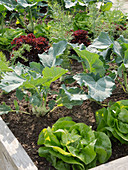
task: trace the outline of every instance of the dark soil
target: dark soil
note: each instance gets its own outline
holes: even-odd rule
[[[93,102],[89,100],[84,101],[82,105],[80,106],[75,106],[70,110],[64,107],[61,107],[48,114],[43,117],[37,117],[34,115],[32,115],[31,108],[30,104],[28,103],[24,100],[20,101],[18,101],[20,108],[20,110],[22,110],[26,111],[30,113],[30,115],[28,115],[20,113],[16,114],[17,113],[10,113],[6,115],[2,115],[3,120],[5,121],[13,133],[22,145],[35,164],[38,168],[40,170],[54,170],[54,169],[50,163],[46,161],[46,159],[38,156],[38,148],[37,144],[38,136],[41,131],[43,128],[47,128],[49,126],[51,127],[60,117],[71,116],[74,121],[77,122],[82,122],[90,126],[92,126],[92,129],[96,129],[95,113],[99,108],[100,110],[101,106],[95,102]],[[112,155],[109,161],[125,156],[128,154],[128,145],[121,144],[117,141],[112,141]],[[110,100],[112,101],[116,101],[124,99],[128,99],[128,94],[124,92],[119,84],[116,84],[117,88],[116,89],[110,97],[103,102],[107,104]],[[13,102],[16,98],[15,95],[15,91],[12,92],[8,94],[3,94],[1,93],[0,99],[0,103],[4,102],[14,108]],[[82,66],[77,64],[79,63],[74,63],[73,67],[72,65],[72,70],[76,72],[76,68],[78,73],[82,71]],[[60,83],[58,80],[52,84],[51,88],[58,90],[59,85],[60,87]],[[49,99],[55,97],[53,96],[49,96]]]

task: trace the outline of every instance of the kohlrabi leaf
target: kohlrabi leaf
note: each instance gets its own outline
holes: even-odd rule
[[[39,57],[41,62],[42,63],[44,67],[50,67],[55,66],[56,60],[56,56],[53,55],[54,51],[53,47],[51,47],[48,52],[48,54],[44,52],[43,54],[38,54]]]
[[[98,36],[99,37],[95,39],[91,45],[91,47],[93,47],[99,49],[106,49],[111,46],[112,43],[113,45],[113,42],[110,38],[108,33],[104,32],[100,32],[102,33]]]
[[[117,39],[119,43],[128,43],[128,39],[126,39],[122,36],[124,35],[119,35],[121,36]]]
[[[35,62],[31,62],[30,64],[30,68],[38,73],[42,74],[43,69],[44,69],[43,65],[42,65],[39,63]]]
[[[45,78],[50,80],[46,82],[45,81],[44,85],[49,86],[50,86],[51,82],[53,82],[59,78],[64,74],[68,72],[69,71],[59,67],[50,67],[52,68],[45,67],[43,71],[42,70],[43,78],[44,80]]]
[[[128,48],[125,52],[124,57],[124,64],[125,68],[128,68]]]
[[[44,52],[43,54],[38,54],[39,57],[41,62],[42,63],[44,67],[52,67],[58,65],[60,65],[62,63],[62,59],[58,58],[58,60],[56,57],[62,54],[63,54],[63,53],[67,46],[67,41],[63,40],[64,41],[60,41],[57,43],[53,43],[53,47],[50,48],[48,52],[48,54]]]
[[[94,74],[90,74],[80,73],[82,74],[78,74],[73,77],[81,87],[83,85],[88,86],[88,94],[89,96],[97,101],[101,101],[100,102],[104,100],[111,95],[114,88],[115,83],[114,82],[112,78],[108,76],[107,76],[97,79],[95,75]]]
[[[4,102],[1,106],[0,104],[0,115],[9,113],[12,109],[11,108],[10,106],[7,106]]]
[[[62,83],[61,87],[65,92],[65,94],[69,97],[70,101],[74,101],[72,100],[76,101],[77,99],[77,101],[86,100],[90,98],[87,94],[83,94],[79,91],[81,91],[79,88],[75,87],[69,88],[69,86],[66,90],[66,86],[63,84]]]
[[[34,4],[30,4],[25,0],[17,0],[17,2],[16,0],[17,4],[25,8],[27,7],[31,7],[37,4],[37,2],[33,3]]]
[[[67,87],[67,88],[66,90],[64,85],[62,85],[62,87],[59,92],[57,99],[57,103],[58,105],[62,104],[60,105],[67,107],[68,109],[72,109],[73,106],[77,105],[81,105],[83,103],[83,99],[81,98],[87,99],[87,95],[86,94],[82,96],[83,95],[78,94],[78,92],[79,94],[81,90],[79,88],[75,87]],[[77,99],[78,96],[79,97],[78,100]],[[77,96],[76,98],[76,94]]]
[[[55,56],[55,57],[59,55],[63,54],[63,53],[65,50],[67,46],[67,41],[65,40],[61,41],[57,42],[59,43],[53,43],[53,50],[54,48],[53,56]]]
[[[7,91],[5,92],[9,92],[19,87],[23,84],[24,81],[25,83],[25,79],[19,76],[14,72],[6,72],[8,73],[3,73],[5,74],[1,77],[3,77],[1,80],[0,87],[1,89]]]
[[[99,73],[99,75],[103,76],[105,72],[104,66],[102,61],[99,59],[99,55],[94,53],[88,52],[90,51],[84,50],[80,51],[78,48],[74,48],[74,49],[79,56],[80,57],[81,57],[86,66],[86,67],[89,71],[90,73],[94,72],[92,73],[97,74]]]

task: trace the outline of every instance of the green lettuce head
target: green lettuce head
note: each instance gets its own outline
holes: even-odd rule
[[[97,131],[101,131],[107,133],[108,136],[114,138],[112,139],[116,138],[123,144],[128,144],[128,100],[122,100],[115,103],[106,109],[107,108],[103,108],[97,111],[96,114],[96,119],[98,127],[97,126]]]
[[[42,130],[39,136],[38,143],[38,145],[42,145],[39,149],[39,156],[44,157],[49,161],[51,162],[54,167],[58,170],[71,170],[69,169],[78,170],[85,170],[92,167],[96,166],[97,163],[103,163],[107,161],[111,155],[111,143],[108,137],[105,133],[101,132],[94,132],[90,127],[83,123],[77,123],[73,121],[71,117],[63,117],[65,118],[60,118],[52,127],[52,128],[49,127]]]

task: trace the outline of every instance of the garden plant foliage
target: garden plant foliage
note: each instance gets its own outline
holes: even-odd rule
[[[38,145],[41,145],[39,149],[39,154],[41,157],[45,157],[48,161],[50,161],[55,168],[59,170],[60,170],[60,168],[64,170],[70,170],[71,168],[79,170],[82,170],[90,168],[96,166],[97,163],[103,163],[107,161],[111,155],[111,143],[107,135],[106,135],[102,132],[97,132],[93,131],[90,127],[83,123],[75,123],[72,119],[71,117],[63,117],[65,118],[60,118],[52,127],[52,128],[49,127],[42,130],[39,136],[38,143]]]
[[[101,109],[96,112],[96,117],[98,128],[97,126],[97,131],[101,131],[106,133],[107,135],[113,139],[115,138],[119,140],[121,143],[125,143],[128,144],[128,100],[121,100],[111,105],[110,107],[104,108]]]

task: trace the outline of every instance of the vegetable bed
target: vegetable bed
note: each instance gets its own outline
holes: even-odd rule
[[[106,1],[102,1],[100,7],[97,9],[97,2],[93,1],[76,0],[76,1],[57,0],[54,2],[50,0],[43,1],[29,0],[14,0],[11,2],[7,0],[3,1],[0,0],[0,21],[1,25],[0,36],[0,115],[20,142],[39,170],[55,169],[72,170],[84,170],[106,162],[128,155],[128,56],[128,16],[119,10],[115,10],[111,11],[112,6],[112,2]]]

